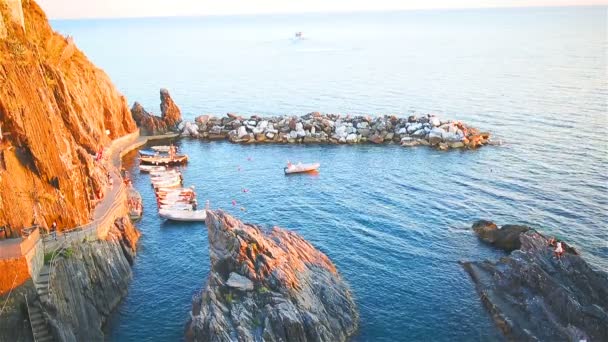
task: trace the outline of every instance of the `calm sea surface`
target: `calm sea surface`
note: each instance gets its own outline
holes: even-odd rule
[[[249,222],[286,227],[299,233],[332,258],[352,288],[361,312],[360,341],[435,340],[439,341],[501,339],[458,260],[495,259],[502,254],[478,242],[468,227],[478,218],[489,218],[500,224],[525,223],[557,235],[577,246],[595,267],[608,270],[608,227],[607,8],[577,8],[399,12],[386,13],[70,21],[53,21],[54,29],[73,36],[79,47],[100,67],[106,71],[131,103],[137,100],[154,113],[159,113],[159,88],[167,87],[187,119],[203,113],[300,114],[316,111],[362,114],[428,112],[469,122],[503,140],[505,145],[472,151],[439,152],[431,149],[388,146],[246,146],[185,140],[178,142],[192,160],[185,170],[186,184],[197,186],[199,196]],[[135,184],[144,196],[146,215],[138,225],[143,234],[129,292],[108,326],[109,341],[169,341],[182,339],[192,295],[204,285],[209,266],[206,230],[203,224],[176,224],[158,220],[148,177],[134,172]],[[281,169],[287,160],[320,161],[323,170],[316,176],[285,177]],[[292,41],[293,32],[302,30],[307,40]],[[137,167],[133,154],[126,165]]]

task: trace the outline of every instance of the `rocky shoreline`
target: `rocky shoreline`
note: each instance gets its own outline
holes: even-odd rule
[[[577,250],[563,242],[564,254],[558,258],[554,254],[554,249],[549,238],[529,227],[518,225],[506,225],[499,229],[492,221],[478,221],[472,226],[480,240],[511,253],[496,262],[487,261],[479,262],[462,262],[463,267],[470,275],[482,300],[498,326],[509,340],[526,341],[608,341],[608,274],[590,267]]]
[[[189,322],[186,327],[186,340],[194,341],[345,341],[355,333],[358,327],[359,315],[348,287],[329,258],[295,233],[276,227],[269,231],[264,231],[256,226],[243,223],[220,210],[214,211],[207,210],[206,224],[208,232],[211,267],[206,285],[200,296],[194,298]]]

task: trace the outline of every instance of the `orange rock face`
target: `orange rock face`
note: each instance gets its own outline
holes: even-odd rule
[[[22,5],[24,17],[24,28],[4,20],[8,34],[0,40],[0,121],[2,136],[0,143],[0,226],[6,226],[8,236],[18,236],[21,228],[37,223],[48,226],[55,220],[60,228],[79,225],[88,222],[96,192],[104,189],[104,171],[93,162],[92,156],[103,146],[109,144],[111,140],[136,130],[125,98],[117,90],[103,71],[95,67],[75,45],[72,39],[64,37],[53,31],[49,25],[46,16],[34,1],[24,1]],[[5,19],[10,15],[4,6],[0,6],[0,15]]]
[[[230,255],[230,259],[236,261],[234,268],[239,270],[241,274],[256,282],[265,283],[271,275],[280,283],[275,286],[282,286],[293,289],[299,289],[298,274],[304,270],[307,264],[323,268],[335,274],[336,268],[326,255],[315,248],[300,236],[287,230],[275,227],[268,233],[262,232],[258,227],[243,223],[235,218],[221,211],[213,212],[208,211],[208,227],[216,227],[216,229],[209,228],[209,238],[212,257]],[[214,249],[219,246],[229,246],[228,250],[214,253]]]
[[[28,279],[30,278],[28,270],[28,266],[25,257],[9,259],[0,260],[0,270],[2,270],[0,273],[0,295],[3,295],[7,293],[12,289],[24,283]]]

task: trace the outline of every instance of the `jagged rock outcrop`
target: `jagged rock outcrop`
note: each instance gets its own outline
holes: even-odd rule
[[[119,303],[127,291],[131,276],[131,264],[139,234],[132,226],[128,220],[118,219],[110,234],[110,238],[105,241],[95,241],[73,244],[63,253],[64,257],[59,258],[50,278],[50,294],[47,302],[42,302],[48,314],[53,334],[59,341],[101,341],[105,339],[102,328],[111,312]]]
[[[207,211],[206,225],[208,229],[211,269],[206,286],[200,296],[194,299],[190,320],[187,325],[186,338],[191,341],[344,341],[356,331],[358,324],[358,313],[349,289],[341,278],[332,262],[322,253],[295,233],[276,227],[267,232],[256,226],[243,223],[221,211]]]
[[[137,102],[134,103],[131,109],[131,113],[133,118],[143,134],[148,135],[154,135],[163,134],[169,132],[176,132],[178,124],[182,122],[181,114],[180,110],[171,97],[167,89],[161,89],[160,92],[161,105],[160,103],[161,116],[156,116],[146,111],[142,105]]]
[[[93,155],[103,146],[108,145],[111,140],[136,130],[125,99],[117,90],[103,71],[95,67],[75,45],[73,39],[64,37],[52,30],[45,15],[34,1],[0,0],[0,18],[7,33],[4,37],[0,36],[0,226],[6,229],[6,237],[17,237],[20,233],[20,228],[30,226],[34,222],[48,226],[55,220],[60,228],[76,226],[87,222],[98,192],[105,188],[105,171],[93,162]],[[15,4],[22,6],[23,27],[14,20]]]
[[[164,121],[169,128],[174,128],[182,121],[181,112],[179,108],[175,103],[171,97],[168,90],[164,88],[160,90],[160,96],[161,102],[160,106],[161,110],[161,116]]]
[[[509,340],[524,341],[608,341],[608,276],[605,272],[591,268],[573,247],[564,245],[566,253],[558,259],[553,255],[554,247],[550,246],[547,238],[535,230],[520,230],[518,236],[520,247],[496,262],[462,262],[463,266],[473,280],[482,300],[498,325]],[[491,222],[485,221],[476,226],[489,226]],[[519,230],[506,227],[513,235]]]

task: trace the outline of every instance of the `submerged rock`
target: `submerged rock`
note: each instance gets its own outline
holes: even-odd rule
[[[207,222],[211,268],[206,285],[200,297],[194,299],[191,317],[187,325],[186,338],[190,341],[344,341],[356,331],[358,324],[358,313],[349,289],[330,260],[297,234],[277,227],[267,232],[254,225],[245,224],[221,211],[207,211]]]
[[[549,239],[536,231],[524,226],[507,225],[499,229],[490,221],[480,221],[473,226],[483,240],[510,248],[513,244],[519,244],[518,248],[495,263],[489,261],[479,262],[463,262],[463,267],[470,275],[484,303],[487,307],[496,323],[509,339],[520,341],[608,341],[608,276],[605,272],[592,269],[575,249],[564,244],[565,253],[559,259],[554,256],[554,247],[549,245]]]

